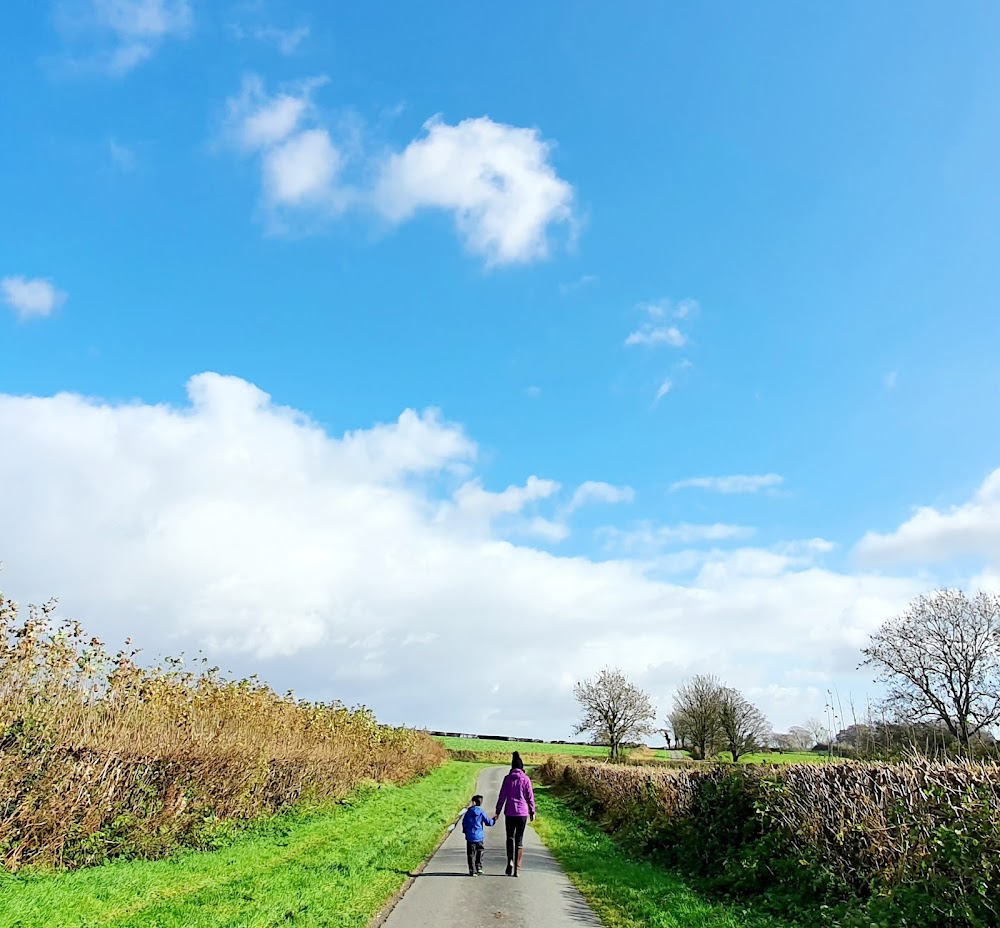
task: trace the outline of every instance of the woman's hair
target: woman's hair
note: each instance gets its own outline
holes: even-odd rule
[[[483,800],[483,796],[478,794],[477,794],[472,797],[473,804],[477,805],[481,805]]]
[[[511,764],[512,769],[517,769],[524,770],[524,764],[522,760],[518,751],[514,751],[512,755],[512,759]]]

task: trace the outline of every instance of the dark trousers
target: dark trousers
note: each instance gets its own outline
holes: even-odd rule
[[[473,842],[467,841],[467,856],[469,869],[470,873],[482,870],[482,859],[484,848],[484,842]]]
[[[506,815],[505,819],[507,859],[516,865],[516,852],[523,844],[523,839],[528,819],[528,816],[518,816]]]

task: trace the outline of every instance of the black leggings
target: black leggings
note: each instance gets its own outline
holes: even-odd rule
[[[505,820],[507,857],[509,861],[515,861],[516,852],[523,844],[523,840],[528,818],[527,816],[518,816],[506,815]]]

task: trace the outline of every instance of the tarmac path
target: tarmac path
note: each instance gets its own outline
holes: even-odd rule
[[[486,835],[482,877],[469,877],[465,842],[460,825],[451,832],[399,901],[383,924],[383,928],[527,928],[601,928],[601,923],[529,825],[525,832],[523,865],[517,879],[505,876],[505,831],[502,815],[494,827],[485,829]],[[476,791],[484,796],[483,809],[491,816],[507,768],[495,767],[482,771]]]

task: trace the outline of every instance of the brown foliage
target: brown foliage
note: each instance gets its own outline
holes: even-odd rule
[[[316,704],[277,694],[256,678],[233,680],[204,665],[193,671],[175,658],[149,669],[136,663],[137,650],[124,650],[111,657],[98,639],[88,637],[77,622],[54,622],[52,605],[31,609],[23,620],[15,603],[0,596],[0,863],[12,870],[27,863],[81,865],[120,855],[156,855],[179,843],[198,843],[211,822],[249,819],[284,808],[300,799],[336,799],[364,781],[405,782],[432,769],[447,757],[442,746],[424,733],[379,725],[367,708],[349,708],[339,703]]]
[[[902,764],[847,762],[825,765],[703,765],[687,769],[630,768],[550,758],[540,771],[542,781],[571,791],[614,831],[635,826],[659,831],[650,841],[661,847],[686,825],[703,838],[736,807],[749,811],[747,822],[753,822],[752,835],[769,837],[771,854],[783,849],[790,859],[802,856],[823,866],[857,892],[926,881],[945,874],[951,883],[978,878],[956,853],[946,860],[940,849],[954,838],[974,845],[975,860],[995,861],[1000,851],[1000,766],[993,764],[932,762],[923,760]],[[710,805],[723,797],[729,808],[715,812]],[[724,834],[727,827],[713,829]]]

